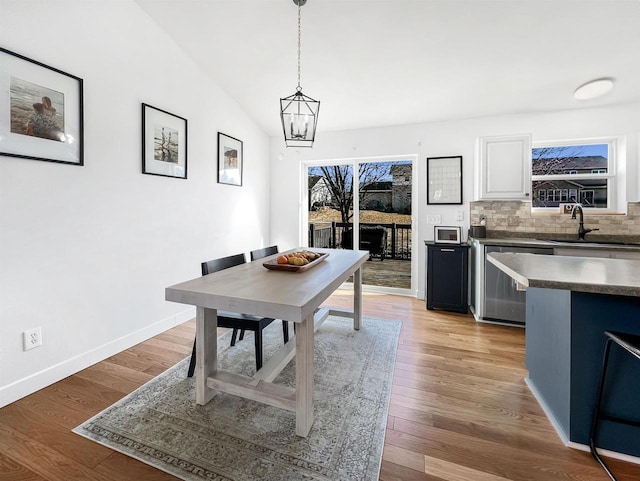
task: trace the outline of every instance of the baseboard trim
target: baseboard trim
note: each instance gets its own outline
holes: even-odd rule
[[[590,447],[585,444],[570,441],[567,435],[556,420],[547,405],[539,394],[533,382],[527,377],[525,381],[530,390],[538,402],[560,438],[563,444],[567,447],[587,452],[590,452]],[[598,453],[603,456],[612,458],[635,464],[640,465],[640,457],[637,457],[625,454],[604,449],[598,449]]]
[[[23,378],[0,388],[0,408],[5,406],[54,383],[80,371],[92,365],[118,353],[195,317],[195,308],[192,307],[177,314],[173,315],[81,354]]]
[[[570,441],[568,435],[564,430],[556,419],[551,410],[546,403],[543,398],[540,394],[532,380],[529,377],[525,378],[525,382],[539,404],[558,435],[565,446],[569,446]]]

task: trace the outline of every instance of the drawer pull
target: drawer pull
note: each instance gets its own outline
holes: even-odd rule
[[[443,252],[455,252],[455,249],[453,249],[441,248],[440,251]]]

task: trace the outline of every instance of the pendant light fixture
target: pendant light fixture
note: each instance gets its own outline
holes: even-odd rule
[[[287,147],[312,147],[315,137],[320,102],[313,99],[303,94],[301,86],[301,64],[300,60],[301,54],[301,7],[305,4],[307,0],[292,0],[298,7],[298,82],[296,91],[293,95],[280,99],[281,118],[283,127],[285,142]]]

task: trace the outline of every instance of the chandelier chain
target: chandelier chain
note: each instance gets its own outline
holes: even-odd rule
[[[297,67],[298,68],[297,72],[298,76],[297,81],[298,79],[297,91],[301,91],[301,2],[299,0],[298,5],[298,43],[297,58],[298,62]]]

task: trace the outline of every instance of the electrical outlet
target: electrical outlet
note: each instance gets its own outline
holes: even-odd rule
[[[441,222],[441,215],[428,215],[427,218],[427,223],[430,224],[440,224]]]
[[[573,209],[574,204],[567,204],[563,203],[561,204],[560,205],[561,209],[561,213],[566,214],[571,214]]]
[[[42,345],[42,332],[41,327],[37,327],[23,332],[23,337],[24,351],[26,351],[38,347]]]
[[[455,220],[458,221],[463,221],[464,217],[464,212],[460,210],[456,212]]]
[[[520,220],[519,217],[515,216],[509,216],[507,219],[507,225],[510,226],[517,226],[520,224]]]

